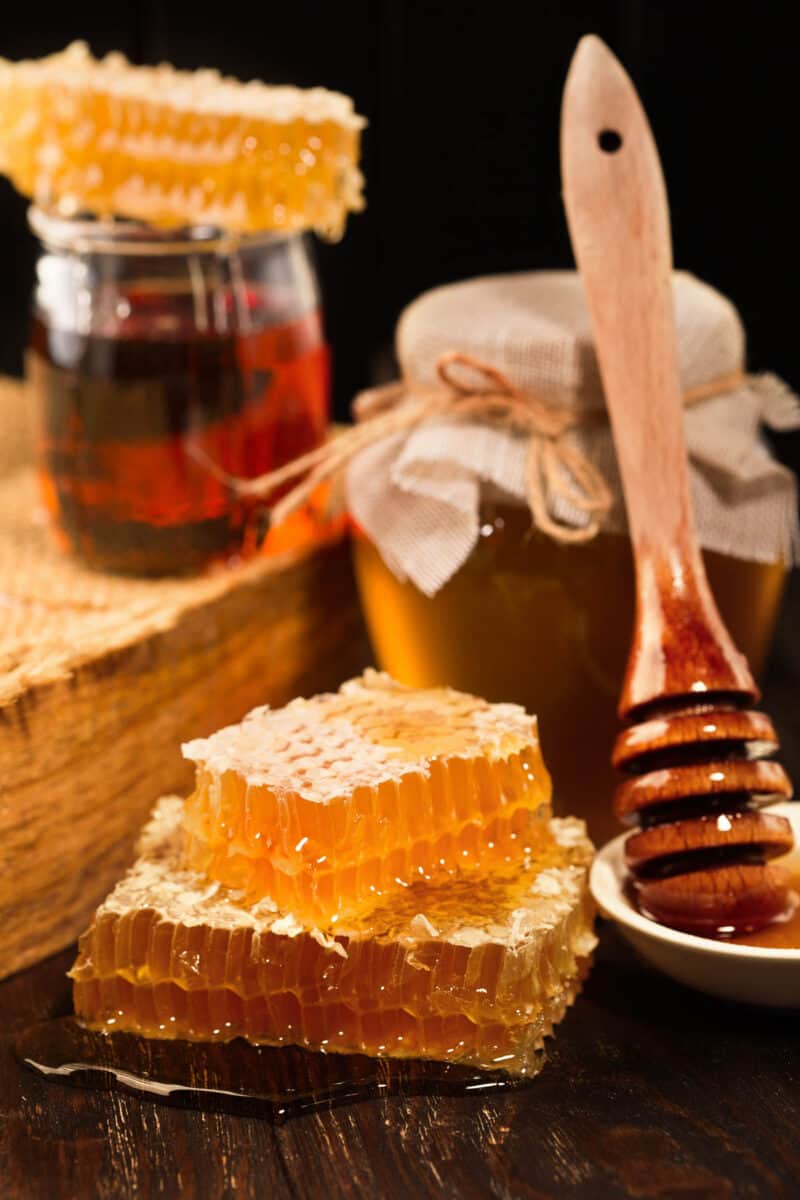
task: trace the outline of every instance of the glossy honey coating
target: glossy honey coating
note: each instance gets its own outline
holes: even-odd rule
[[[374,909],[384,898],[413,884],[523,865],[548,843],[550,780],[542,760],[533,719],[515,705],[493,705],[450,689],[408,690],[376,672],[368,672],[333,694],[293,703],[278,711],[256,710],[239,725],[184,747],[185,754],[197,764],[197,786],[186,806],[186,865],[243,892],[248,903],[265,896],[306,924],[326,925]]]
[[[82,940],[74,969],[76,1014],[95,1028],[136,1031],[150,1036],[226,1040],[241,1034],[256,1042],[295,1043],[317,1049],[438,1058],[523,1072],[534,1068],[537,1049],[575,996],[595,941],[586,879],[591,850],[582,821],[551,821],[549,845],[524,870],[483,880],[457,879],[439,887],[421,883],[402,891],[392,902],[330,935],[305,928],[266,901],[254,906],[181,865],[181,802],[172,797],[161,802],[146,833],[142,857],[103,905]]]
[[[234,232],[270,230],[287,233],[310,227],[335,238],[341,235],[348,212],[363,208],[358,162],[360,133],[363,123],[348,97],[319,88],[306,90],[233,81],[213,71],[179,72],[168,66],[132,67],[120,53],[95,61],[84,43],[75,43],[62,52],[40,60],[13,63],[0,58],[0,168],[21,192],[69,217],[83,210],[102,216],[121,215],[161,225],[212,224]]]
[[[789,820],[765,810],[769,803],[792,796],[792,785],[781,764],[767,757],[779,748],[774,729],[765,714],[728,705],[719,709],[687,697],[683,710],[655,715],[624,730],[618,739],[612,759],[628,775],[615,792],[615,811],[622,822],[640,826],[626,840],[625,855],[639,909],[656,921],[700,936],[736,937],[788,920],[798,902],[784,864],[769,861],[787,854],[795,844]]]

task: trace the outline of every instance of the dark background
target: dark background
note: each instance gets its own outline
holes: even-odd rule
[[[796,182],[798,66],[792,3],[701,0],[561,0],[364,0],[214,5],[168,0],[108,0],[51,7],[18,3],[4,14],[0,56],[39,56],[83,36],[97,54],[119,48],[139,63],[168,59],[181,67],[214,66],[243,78],[325,85],[351,94],[370,123],[364,141],[368,210],[351,220],[343,243],[317,248],[334,350],[336,413],[342,417],[355,390],[373,379],[386,358],[397,314],[404,304],[428,286],[479,273],[572,264],[560,198],[558,143],[559,100],[568,62],[580,35],[591,30],[606,38],[631,71],[649,113],[662,154],[672,204],[676,262],[720,288],[736,302],[748,328],[751,367],[773,369],[800,387],[800,339],[796,329],[800,264]],[[0,179],[0,369],[20,372],[34,250],[25,222],[25,202]],[[780,452],[797,457],[797,435],[783,438]]]

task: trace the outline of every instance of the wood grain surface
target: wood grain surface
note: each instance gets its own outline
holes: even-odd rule
[[[0,1168],[5,1200],[55,1200],[62,1197],[191,1197],[350,1198],[495,1197],[505,1200],[582,1197],[754,1197],[793,1197],[800,1166],[796,1128],[800,1090],[800,1027],[795,1016],[749,1012],[705,1000],[642,970],[604,928],[603,949],[585,992],[551,1045],[544,1072],[524,1091],[491,1097],[399,1097],[368,1101],[298,1118],[276,1127],[257,1119],[179,1110],[114,1092],[80,1090],[38,1079],[12,1060],[13,1029],[43,1012],[68,1006],[69,994],[63,974],[71,959],[66,953],[1,986],[0,1005],[5,1032],[0,1047],[0,1119],[3,1129]]]
[[[695,994],[645,970],[604,925],[598,959],[584,992],[552,1043],[543,1073],[524,1091],[489,1097],[401,1097],[373,1100],[295,1119],[277,1128],[262,1120],[172,1109],[122,1094],[83,1091],[40,1080],[13,1059],[13,1032],[44,1015],[69,1010],[68,951],[0,984],[0,1192],[5,1200],[116,1200],[162,1198],[305,1200],[403,1200],[436,1196],[462,1200],[617,1200],[621,1197],[696,1200],[794,1200],[800,1176],[800,1022],[796,1014],[733,1007]],[[794,575],[765,690],[791,770],[800,771],[800,713],[796,701],[800,672],[800,579]]]

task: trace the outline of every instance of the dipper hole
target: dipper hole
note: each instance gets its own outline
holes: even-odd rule
[[[621,147],[623,143],[622,137],[618,131],[613,129],[604,129],[598,134],[597,138],[598,144],[603,152],[610,154],[616,153]]]

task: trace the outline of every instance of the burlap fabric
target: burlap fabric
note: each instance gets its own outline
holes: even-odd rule
[[[687,273],[676,272],[673,284],[682,383],[687,394],[719,381],[720,392],[686,405],[685,424],[698,533],[704,548],[758,562],[796,561],[798,550],[797,495],[794,475],[774,460],[760,433],[764,424],[776,429],[800,428],[800,404],[776,376],[744,376],[745,334],[736,309],[724,296]],[[501,370],[516,387],[575,410],[582,422],[567,435],[602,472],[612,491],[612,502],[602,528],[624,533],[627,520],[581,282],[574,272],[537,272],[482,278],[438,288],[421,296],[402,313],[397,332],[397,352],[407,389],[406,402],[413,402],[415,383],[422,389],[436,383],[436,364],[442,354],[458,349]],[[427,595],[434,595],[464,563],[479,538],[481,498],[490,493],[525,504],[528,437],[481,420],[436,418],[378,441],[358,453],[347,467],[347,498],[351,513],[399,578],[410,580]],[[553,500],[558,520],[578,526],[587,518],[558,495]]]

